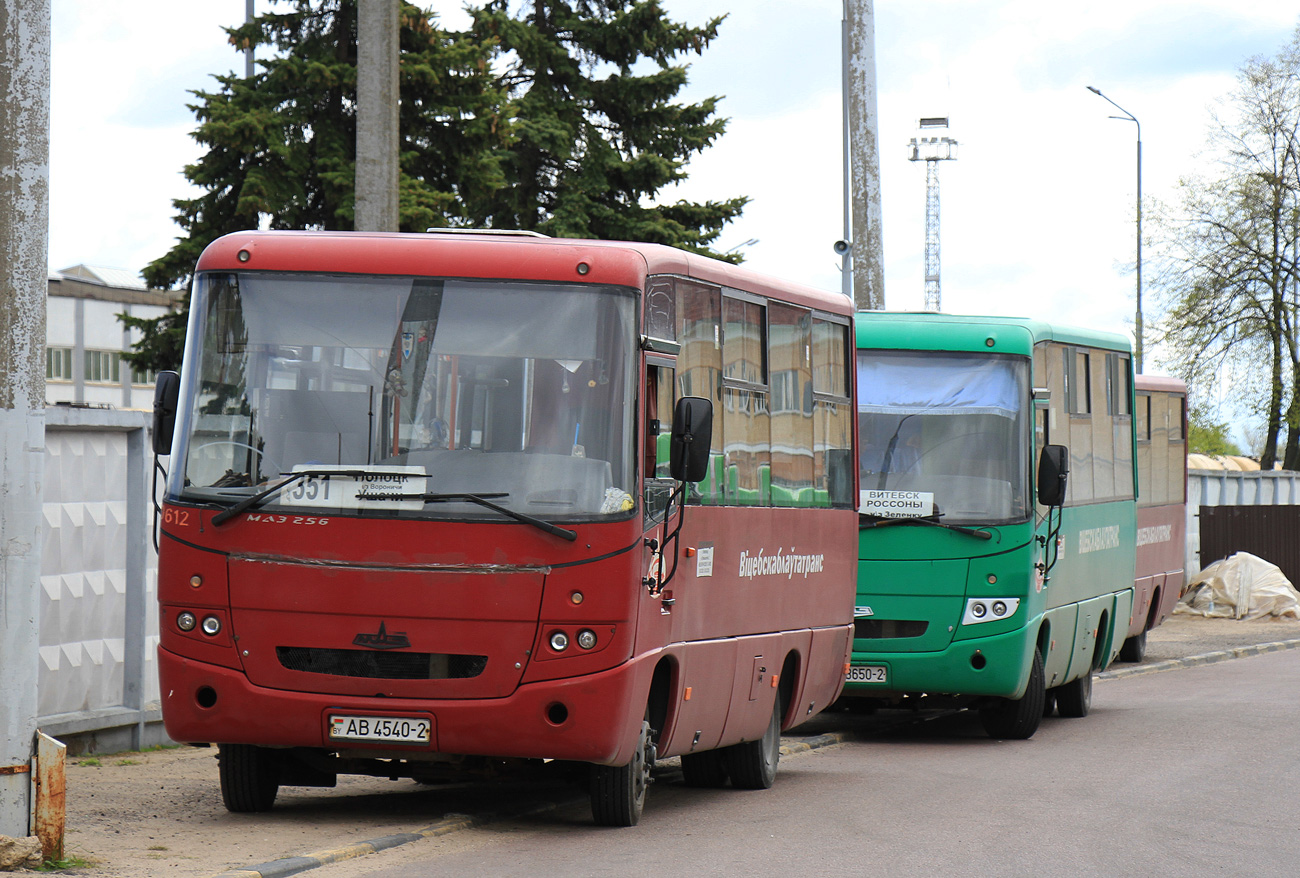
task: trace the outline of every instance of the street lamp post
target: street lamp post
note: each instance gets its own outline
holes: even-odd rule
[[[1087,86],[1088,90],[1101,97],[1125,115],[1109,118],[1132,121],[1137,127],[1136,156],[1136,184],[1137,188],[1136,201],[1136,286],[1135,319],[1135,344],[1134,359],[1136,372],[1141,374],[1143,370],[1143,334],[1142,297],[1142,147],[1140,123],[1137,118],[1093,86]]]

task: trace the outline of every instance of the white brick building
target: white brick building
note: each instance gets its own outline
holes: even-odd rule
[[[154,318],[171,310],[181,294],[147,289],[138,276],[127,271],[78,265],[49,274],[47,305],[47,345],[46,404],[71,404],[122,409],[151,409],[154,375],[135,371],[119,357],[140,335],[126,329],[116,316],[124,312],[136,317]]]

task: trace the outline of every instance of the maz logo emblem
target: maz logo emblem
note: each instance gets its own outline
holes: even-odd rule
[[[386,632],[385,624],[381,621],[378,632],[374,634],[366,633],[358,633],[352,642],[356,645],[377,649],[384,649],[405,648],[411,645],[409,640],[404,632],[398,632],[391,635]]]

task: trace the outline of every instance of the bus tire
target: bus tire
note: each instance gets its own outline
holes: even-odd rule
[[[1045,693],[1043,713],[1044,718],[1052,716],[1056,708],[1056,689],[1048,689]]]
[[[1059,687],[1057,691],[1058,712],[1063,717],[1077,718],[1086,716],[1089,712],[1092,694],[1093,677],[1091,668],[1084,675]]]
[[[684,781],[688,787],[701,788],[719,788],[725,785],[728,777],[723,751],[717,750],[710,750],[697,753],[689,753],[681,755],[681,763]]]
[[[600,826],[636,826],[643,811],[647,788],[650,782],[650,773],[655,757],[655,748],[649,722],[644,720],[632,760],[624,766],[592,765],[590,773],[590,799],[594,821]]]
[[[277,795],[279,786],[279,767],[277,755],[269,749],[245,744],[219,744],[218,753],[220,787],[224,805],[228,811],[235,813],[263,812],[270,810]]]
[[[1042,720],[1046,696],[1042,658],[1039,650],[1035,648],[1026,692],[1020,699],[1001,699],[996,703],[980,709],[980,717],[986,732],[990,737],[1003,739],[1024,740],[1033,736]]]
[[[1142,662],[1146,652],[1147,632],[1145,628],[1140,634],[1127,638],[1122,646],[1119,657],[1121,661],[1138,663]]]
[[[744,742],[723,749],[727,771],[732,780],[733,786],[739,789],[769,789],[775,780],[780,757],[781,703],[779,697],[774,704],[767,728],[759,740]]]

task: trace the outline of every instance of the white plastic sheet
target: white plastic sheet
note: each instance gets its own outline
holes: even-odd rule
[[[1225,559],[1212,563],[1192,579],[1184,596],[1174,609],[1174,613],[1198,615],[1217,618],[1252,619],[1271,616],[1300,620],[1300,595],[1277,566],[1249,553],[1239,552]]]

